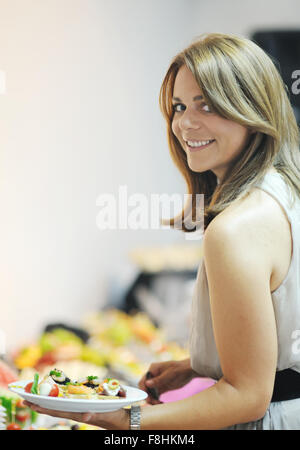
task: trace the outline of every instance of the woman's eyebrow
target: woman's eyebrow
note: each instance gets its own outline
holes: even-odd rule
[[[193,101],[202,100],[203,98],[203,96],[201,95],[197,95],[199,96],[195,96],[193,99]],[[175,101],[179,102],[182,100],[178,97],[173,97],[172,100]]]

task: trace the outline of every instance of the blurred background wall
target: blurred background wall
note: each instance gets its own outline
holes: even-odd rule
[[[185,193],[185,183],[170,159],[166,140],[165,125],[159,109],[158,96],[160,85],[171,58],[200,33],[217,31],[248,35],[258,29],[299,27],[300,3],[296,0],[281,2],[254,0],[250,1],[226,0],[0,0],[0,70],[5,73],[6,93],[0,96],[0,327],[5,333],[8,350],[34,336],[44,323],[53,320],[76,322],[85,311],[102,307],[109,301],[116,303],[119,291],[135,277],[135,268],[128,259],[128,251],[141,245],[165,245],[185,241],[182,232],[167,230],[99,230],[96,223],[98,211],[97,198],[104,193],[118,194],[120,185],[126,185],[129,193]],[[196,240],[189,245],[199,245]]]

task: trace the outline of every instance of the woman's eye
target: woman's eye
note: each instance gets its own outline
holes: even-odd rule
[[[211,111],[208,105],[206,104],[205,103],[202,109],[206,111],[207,112],[211,112]]]
[[[173,111],[175,112],[179,112],[184,111],[185,107],[183,104],[179,103],[175,104],[173,104]]]
[[[213,112],[212,111],[209,106],[205,103],[201,103],[200,107],[202,111],[204,111],[209,113]]]

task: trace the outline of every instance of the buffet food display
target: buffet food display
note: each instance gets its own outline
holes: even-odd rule
[[[115,372],[135,386],[141,377],[146,371],[150,362],[172,359],[183,359],[187,357],[187,350],[174,342],[167,342],[163,331],[156,327],[144,313],[140,312],[132,316],[116,309],[110,309],[106,311],[101,311],[87,314],[82,320],[81,329],[89,331],[89,338],[85,342],[75,333],[61,327],[54,328],[50,331],[44,332],[38,337],[36,341],[20,348],[12,355],[14,364],[23,380],[32,378],[36,370],[43,376],[56,365],[74,378],[78,378],[94,372],[99,377],[109,376]]]

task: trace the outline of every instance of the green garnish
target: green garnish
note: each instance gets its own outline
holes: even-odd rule
[[[90,381],[94,380],[98,378],[97,376],[87,376],[87,380]]]
[[[40,374],[36,373],[35,372],[34,379],[31,389],[31,393],[37,395],[38,393],[38,387],[39,375]]]
[[[51,370],[50,373],[50,375],[53,375],[59,377],[61,376],[61,371],[53,370]]]

